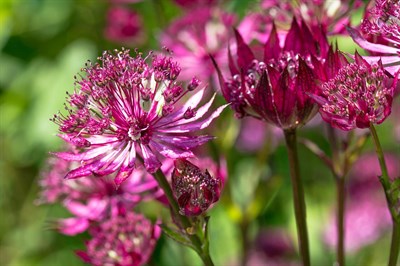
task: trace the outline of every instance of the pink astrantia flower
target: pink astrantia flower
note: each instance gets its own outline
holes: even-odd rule
[[[114,42],[130,44],[140,41],[143,36],[142,27],[142,21],[140,15],[134,11],[128,8],[118,6],[116,7],[112,7],[108,10],[107,17],[107,23],[104,32],[106,38]]]
[[[113,265],[126,266],[136,266],[146,264],[150,257],[154,249],[161,232],[160,228],[154,225],[142,215],[131,212],[126,212],[111,217],[95,227],[91,228],[90,233],[93,238],[86,242],[86,251],[77,251],[76,253],[84,262],[89,263],[95,266]]]
[[[175,162],[175,167],[172,174],[172,190],[180,208],[180,214],[188,216],[196,216],[205,212],[209,207],[219,199],[224,181],[222,176],[217,173],[215,175],[211,175],[208,170],[203,171],[197,166],[184,159],[177,159]]]
[[[195,73],[198,78],[203,81],[207,81],[215,72],[210,59],[210,54],[214,57],[217,62],[221,64],[221,67],[225,69],[227,58],[226,50],[228,46],[228,42],[230,37],[230,31],[235,19],[234,15],[213,7],[204,7],[190,11],[183,17],[178,19],[171,24],[161,36],[161,44],[174,50],[174,57],[179,63],[182,69],[181,78],[186,79],[190,78]]]
[[[348,28],[349,33],[356,43],[363,48],[375,54],[379,54],[381,56],[373,56],[366,58],[370,63],[381,60],[391,74],[393,74],[400,71],[400,1],[396,0],[376,0],[375,5],[371,8],[366,10],[366,13],[361,25],[361,31],[352,28]]]
[[[336,76],[323,84],[321,88],[322,92],[321,96],[315,95],[312,96],[321,107],[320,112],[323,119],[332,125],[343,130],[351,130],[355,128],[368,128],[370,123],[379,124],[383,122],[390,113],[393,97],[394,89],[397,82],[397,77],[392,80],[389,80],[380,62],[371,65],[366,61],[356,52],[354,63],[348,64],[341,68]]]
[[[277,31],[273,26],[269,39],[262,48],[264,52],[263,58],[259,59],[244,41],[239,32],[235,31],[237,42],[237,63],[229,53],[229,65],[231,76],[226,82],[218,68],[221,89],[224,97],[231,105],[238,117],[251,116],[271,123],[283,129],[295,128],[304,124],[314,116],[317,111],[317,107],[306,93],[317,91],[316,79],[318,71],[314,72],[312,62],[324,58],[328,51],[328,45],[325,37],[319,33],[314,36],[303,22],[299,25],[295,19],[286,37],[282,48]]]
[[[52,158],[49,162],[50,169],[42,174],[40,182],[42,191],[39,203],[51,203],[60,202],[74,217],[59,220],[56,225],[57,229],[62,233],[68,235],[75,235],[83,232],[88,229],[91,223],[96,222],[100,222],[111,215],[114,215],[120,211],[130,209],[140,202],[155,199],[164,201],[164,194],[153,177],[145,171],[134,171],[125,183],[121,185],[117,191],[110,175],[102,178],[90,176],[78,179],[64,179],[65,174],[73,168],[73,162],[65,161],[59,158]],[[164,163],[162,169],[165,172],[171,172],[173,164],[169,163]]]
[[[202,106],[198,107],[204,93],[204,89],[199,90],[183,104],[179,105],[179,101],[188,93],[197,88],[199,84],[196,77],[185,87],[176,82],[180,69],[177,63],[169,57],[161,56],[148,56],[144,59],[140,53],[134,58],[129,55],[129,50],[112,53],[105,52],[101,58],[101,64],[90,64],[84,70],[87,75],[77,82],[78,88],[68,99],[71,109],[68,108],[68,115],[55,115],[54,121],[59,124],[62,138],[79,149],[79,153],[61,152],[55,155],[66,160],[80,162],[80,166],[68,173],[65,178],[69,179],[92,175],[104,176],[117,172],[114,180],[117,186],[130,176],[134,169],[143,162],[147,171],[153,173],[161,167],[160,157],[175,158],[185,158],[193,156],[191,150],[214,138],[208,135],[194,136],[189,133],[206,128],[221,113],[225,106],[220,107],[210,115],[206,115],[215,97]],[[151,57],[151,64],[146,63]]]

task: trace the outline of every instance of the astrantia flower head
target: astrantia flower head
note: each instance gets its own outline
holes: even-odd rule
[[[209,116],[205,116],[211,106],[213,98],[204,105],[198,108],[203,95],[204,89],[199,90],[183,104],[178,103],[187,93],[196,89],[200,83],[195,77],[188,85],[178,84],[176,80],[180,72],[178,64],[169,57],[149,54],[145,59],[139,52],[135,57],[131,57],[128,49],[112,53],[105,52],[100,59],[102,63],[89,64],[83,69],[87,75],[76,82],[77,88],[73,94],[69,95],[68,101],[71,107],[67,109],[69,115],[56,114],[53,120],[59,124],[62,138],[79,149],[78,153],[61,152],[55,154],[61,158],[71,161],[78,161],[81,165],[67,174],[66,178],[75,178],[94,174],[102,176],[117,172],[114,180],[117,185],[121,184],[139,164],[143,163],[147,171],[153,173],[161,167],[160,156],[171,158],[185,158],[194,156],[190,150],[214,138],[208,135],[194,136],[190,133],[207,127],[221,112],[225,106],[219,108]]]
[[[222,187],[225,178],[217,173],[213,177],[206,169],[204,172],[197,166],[184,159],[177,159],[175,162],[175,168],[172,174],[172,188],[174,195],[177,200],[182,215],[191,216],[196,216],[202,214],[209,208],[211,204],[219,200]]]
[[[240,34],[236,30],[237,48],[237,63],[229,53],[229,66],[232,77],[225,81],[219,71],[222,94],[231,105],[238,117],[251,116],[271,123],[283,129],[295,128],[304,124],[317,113],[317,107],[305,92],[314,92],[317,88],[316,81],[318,72],[314,72],[312,61],[317,61],[326,57],[328,46],[326,39],[322,33],[314,36],[303,22],[299,25],[296,20],[293,20],[292,27],[286,35],[283,47],[281,47],[277,29],[273,27],[269,38],[263,47],[264,55],[262,59],[257,59],[250,47],[244,42]]]
[[[390,114],[394,91],[397,81],[397,77],[390,81],[380,61],[379,63],[371,65],[367,62],[356,52],[354,63],[348,64],[341,68],[336,76],[322,85],[322,96],[312,96],[321,107],[320,112],[323,119],[332,125],[343,130],[350,130],[356,128],[368,128],[370,123],[377,124],[382,123],[386,118]]]
[[[152,225],[151,221],[147,220],[143,215],[130,212],[113,216],[96,227],[90,229],[90,233],[93,238],[86,242],[86,251],[76,251],[77,255],[85,262],[97,266],[111,265],[128,266],[133,266],[144,265],[149,259],[153,251],[162,230],[157,226]]]
[[[371,8],[366,10],[365,16],[360,26],[361,30],[359,31],[353,28],[348,28],[348,32],[356,43],[361,47],[378,56],[372,56],[365,59],[370,63],[382,60],[386,70],[390,72],[393,75],[400,70],[400,0],[376,0]]]
[[[400,0],[375,0],[375,6],[368,10],[367,13],[366,19],[364,19],[361,25],[361,30],[365,33],[382,37],[390,42],[394,45],[400,46]]]

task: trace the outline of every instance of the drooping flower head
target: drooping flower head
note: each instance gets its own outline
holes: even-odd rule
[[[87,75],[76,82],[77,88],[73,94],[69,95],[68,101],[71,107],[66,116],[59,114],[52,119],[60,126],[61,136],[65,141],[79,149],[78,153],[62,152],[55,155],[66,160],[80,162],[80,166],[67,174],[65,178],[76,178],[93,174],[101,176],[107,175],[117,172],[114,182],[118,185],[131,175],[136,166],[143,163],[147,171],[153,173],[161,167],[160,157],[177,158],[185,158],[194,156],[190,150],[214,138],[208,135],[192,136],[192,132],[206,128],[222,111],[225,106],[219,108],[209,116],[205,116],[211,106],[213,99],[198,108],[205,89],[199,90],[183,104],[178,104],[184,96],[198,87],[199,83],[195,77],[186,87],[175,82],[180,72],[180,66],[170,57],[150,54],[145,58],[139,53],[134,57],[130,57],[128,49],[112,53],[105,52],[100,59],[101,63],[89,64],[84,70]]]
[[[251,116],[271,123],[283,129],[295,128],[304,124],[317,113],[317,107],[305,93],[315,91],[317,87],[315,80],[319,77],[314,73],[312,61],[322,60],[328,52],[328,46],[325,36],[320,32],[314,35],[309,30],[303,22],[299,25],[296,20],[293,20],[292,27],[286,35],[285,41],[282,48],[276,28],[272,29],[269,39],[261,48],[264,52],[263,58],[258,59],[249,46],[245,44],[240,34],[236,30],[237,48],[237,62],[234,62],[233,56],[229,52],[229,65],[231,76],[226,82],[219,71],[221,89],[224,97],[228,101],[238,117]],[[261,50],[256,47],[255,52]]]
[[[127,212],[112,217],[93,228],[91,228],[90,233],[93,238],[86,242],[86,251],[76,251],[77,255],[85,262],[97,266],[111,265],[128,266],[137,266],[146,264],[150,257],[154,249],[161,232],[160,228],[154,225],[142,215],[131,212]]]
[[[120,43],[129,44],[137,43],[143,41],[143,33],[142,26],[143,28],[142,20],[139,14],[129,8],[125,8],[121,6],[115,6],[117,7],[112,7],[108,10],[107,15],[106,26],[104,32],[105,37],[111,41]]]
[[[393,80],[389,80],[381,62],[371,65],[367,62],[356,52],[354,63],[348,64],[341,68],[336,76],[323,84],[321,87],[322,92],[321,96],[316,95],[312,96],[320,106],[320,113],[323,119],[332,125],[343,130],[351,130],[355,128],[368,128],[370,123],[379,124],[383,122],[390,113],[392,104],[394,91],[397,81],[397,76]]]
[[[215,7],[203,7],[192,10],[182,17],[174,21],[165,31],[161,36],[161,44],[174,50],[174,57],[179,63],[182,69],[180,78],[187,79],[191,77],[195,74],[201,81],[206,81],[215,73],[209,55],[211,54],[215,59],[225,69],[227,60],[226,51],[230,35],[231,28],[236,20],[234,15],[223,11]]]
[[[188,216],[196,216],[205,212],[210,206],[214,202],[218,201],[221,192],[225,177],[218,171],[214,171],[214,175],[211,175],[208,170],[202,171],[199,167],[184,159],[178,159],[174,162],[175,167],[172,173],[172,190],[180,208],[180,214]]]
[[[139,202],[156,199],[164,202],[164,194],[152,176],[144,170],[133,172],[126,182],[122,183],[118,190],[116,189],[111,176],[98,177],[90,176],[78,179],[65,179],[64,176],[72,169],[76,162],[69,162],[59,158],[52,158],[48,161],[49,169],[43,172],[39,183],[42,188],[41,195],[38,203],[61,203],[74,217],[58,220],[55,226],[62,233],[66,235],[75,235],[83,232],[88,229],[91,224],[101,222],[108,217],[116,214],[123,210],[131,209]],[[172,170],[172,162],[163,164],[162,171],[169,172]]]

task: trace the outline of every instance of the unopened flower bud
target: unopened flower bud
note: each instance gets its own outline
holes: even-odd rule
[[[172,174],[172,190],[180,208],[180,214],[188,216],[197,216],[205,212],[210,206],[210,205],[218,200],[220,196],[221,186],[221,181],[216,177],[212,177],[207,170],[203,173],[200,168],[184,159],[177,159],[174,163],[175,167]]]

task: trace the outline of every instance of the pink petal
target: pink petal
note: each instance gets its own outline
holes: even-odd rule
[[[186,124],[191,122],[196,121],[204,116],[207,112],[211,106],[215,98],[216,94],[215,92],[213,96],[213,97],[204,105],[197,110],[195,116],[191,118],[187,119],[181,119],[173,123],[167,125],[166,128],[174,127],[177,125],[181,125]],[[185,110],[186,112],[186,109]]]
[[[221,114],[221,112],[230,104],[226,104],[222,106],[221,106],[214,111],[208,118],[202,121],[199,121],[195,123],[191,123],[182,125],[177,125],[176,127],[164,129],[165,128],[159,129],[158,130],[159,132],[166,133],[182,133],[194,131],[203,129],[209,126],[213,120]]]
[[[87,219],[83,218],[77,218],[73,217],[75,218],[71,218],[63,219],[58,221],[58,229],[62,234],[71,236],[76,235],[85,231],[86,231],[89,226],[89,222]]]
[[[242,37],[239,32],[235,29],[234,31],[237,43],[237,47],[238,63],[240,69],[247,69],[251,63],[255,58],[255,57],[249,46],[245,43]]]
[[[96,220],[100,219],[103,215],[104,212],[108,205],[108,201],[106,200],[95,198],[91,198],[86,205],[76,201],[68,201],[64,203],[65,207],[73,214],[79,217],[80,217],[91,220]]]
[[[355,42],[361,47],[369,51],[381,53],[385,53],[396,54],[400,52],[400,49],[380,44],[378,44],[372,43],[368,41],[363,37],[361,35],[356,29],[347,26],[347,30],[354,41]]]
[[[153,173],[157,171],[160,168],[161,164],[154,154],[147,145],[140,144],[141,149],[143,158],[144,160],[144,164],[146,169],[149,173]]]
[[[171,145],[165,144],[160,144],[154,141],[151,141],[150,144],[160,153],[164,156],[168,158],[174,159],[181,158],[185,158],[192,157],[194,156],[192,152],[187,150],[180,149]]]

